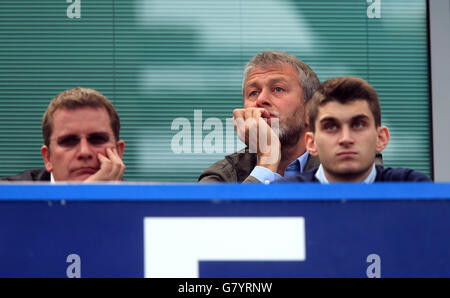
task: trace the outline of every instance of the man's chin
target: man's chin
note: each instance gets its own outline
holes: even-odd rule
[[[89,177],[93,175],[93,174],[88,173],[84,173],[82,174],[81,174],[74,176],[70,178],[69,182],[83,182],[89,178]]]
[[[82,182],[84,181],[96,173],[97,173],[98,169],[93,167],[85,167],[87,168],[83,168],[72,171],[70,173],[71,178],[70,181],[77,182]]]
[[[300,129],[296,130],[289,130],[281,128],[279,132],[279,139],[282,146],[292,146],[297,144],[303,132],[304,131]]]
[[[343,178],[354,179],[355,179],[361,176],[364,176],[370,168],[368,168],[359,164],[355,163],[347,162],[349,163],[341,164],[339,165],[330,171],[331,172],[336,176],[339,176]]]
[[[340,166],[336,168],[334,172],[341,175],[356,175],[365,171],[360,166],[352,164],[348,164],[344,165],[340,165]]]

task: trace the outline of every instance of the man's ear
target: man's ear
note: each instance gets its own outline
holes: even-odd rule
[[[381,126],[377,128],[378,133],[378,137],[376,147],[376,151],[379,153],[381,153],[385,148],[388,144],[390,137],[389,131],[387,127],[385,126]]]
[[[305,134],[305,138],[306,150],[313,156],[318,156],[318,152],[316,146],[315,147],[314,133],[312,132],[308,132]]]
[[[49,148],[45,145],[44,144],[41,148],[41,154],[43,158],[46,170],[48,171],[46,172],[52,172],[53,170],[53,166],[50,160],[50,152]]]
[[[119,157],[122,159],[123,154],[125,146],[125,142],[123,140],[119,140],[117,143],[117,149]]]

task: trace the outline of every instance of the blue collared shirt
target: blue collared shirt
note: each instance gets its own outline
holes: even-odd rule
[[[330,183],[326,177],[324,172],[322,164],[320,164],[319,168],[316,173],[315,176],[319,181],[322,184],[328,184]],[[376,173],[375,162],[370,173],[362,183],[370,184],[374,182],[376,178]]]
[[[274,181],[282,178],[282,176],[277,173],[275,173],[268,169],[264,167],[260,166],[256,166],[250,174],[250,175],[254,177],[263,183],[268,184]],[[283,176],[287,177],[299,174],[303,172],[307,162],[309,155],[307,151],[299,157],[288,165]]]

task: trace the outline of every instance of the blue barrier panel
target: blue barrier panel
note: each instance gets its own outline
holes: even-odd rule
[[[438,183],[335,184],[331,185],[309,184],[248,185],[228,184],[199,185],[195,184],[125,184],[57,184],[0,184],[0,277],[66,277],[72,273],[87,277],[346,277],[450,277],[450,183]]]

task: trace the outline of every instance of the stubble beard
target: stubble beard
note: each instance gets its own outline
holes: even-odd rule
[[[281,124],[280,127],[279,132],[279,136],[278,136],[282,147],[291,147],[296,145],[303,134],[305,129],[305,126],[304,121],[300,121],[296,126],[290,127],[285,124]]]

